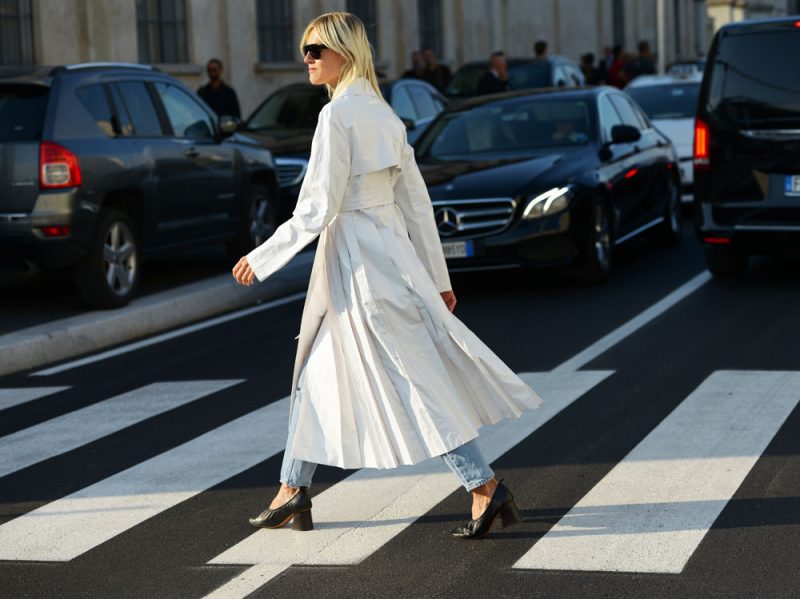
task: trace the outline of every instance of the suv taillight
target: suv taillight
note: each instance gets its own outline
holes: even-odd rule
[[[695,118],[693,160],[695,169],[704,170],[709,168],[709,128],[705,122],[698,118]]]
[[[60,145],[44,140],[40,145],[40,189],[47,189],[76,187],[81,185],[81,173],[78,161],[77,155]]]

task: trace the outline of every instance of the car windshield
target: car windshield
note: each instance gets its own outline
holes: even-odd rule
[[[786,58],[800,54],[800,28],[792,26],[783,30],[772,28],[753,31],[731,32],[720,39],[718,52],[711,67],[711,81],[709,90],[708,109],[711,114],[735,126],[747,129],[774,129],[800,128],[800,79],[793,75],[794,68],[787,66]]]
[[[434,123],[417,148],[421,157],[444,161],[467,160],[482,157],[512,158],[534,155],[539,148],[582,145],[594,139],[594,119],[587,102],[570,100],[543,100],[530,97],[476,107],[470,110],[445,114]]]
[[[686,119],[695,117],[700,86],[698,82],[667,85],[655,85],[629,88],[625,90],[641,107],[650,119]]]
[[[553,86],[552,79],[552,65],[548,60],[542,59],[538,59],[530,62],[520,63],[513,63],[509,65],[509,85],[512,90],[516,90],[549,87]]]
[[[267,99],[251,116],[247,123],[247,128],[251,130],[294,129],[315,129],[319,113],[322,108],[328,101],[327,95],[323,89],[312,87],[308,88],[294,88],[279,90]]]
[[[41,86],[29,85],[0,85],[0,142],[35,141],[41,138],[49,89]]]

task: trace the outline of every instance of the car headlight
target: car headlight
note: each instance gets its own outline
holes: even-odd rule
[[[535,219],[545,217],[563,210],[567,208],[569,200],[572,194],[572,188],[568,186],[563,187],[553,188],[535,196],[529,198],[522,215],[522,219]]]

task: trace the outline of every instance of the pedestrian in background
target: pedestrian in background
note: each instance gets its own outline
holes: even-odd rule
[[[542,40],[539,40],[535,42],[533,49],[534,49],[534,58],[542,60],[547,59],[547,52],[548,46],[546,41]]]
[[[477,93],[481,95],[504,92],[510,89],[508,78],[508,70],[506,57],[502,51],[496,51],[491,54],[489,64],[489,69],[479,80],[477,86]]]
[[[422,52],[416,50],[411,53],[411,67],[402,74],[402,78],[410,78],[425,79],[426,69],[426,64]]]
[[[605,46],[603,49],[603,55],[599,60],[597,66],[598,76],[600,80],[600,84],[607,84],[609,80],[609,71],[613,61],[613,52],[611,46]]]
[[[436,56],[432,49],[429,48],[424,50],[423,56],[426,64],[425,74],[423,78],[443,93],[452,78],[451,70],[445,65],[439,64]]]
[[[601,83],[601,78],[598,69],[594,66],[595,58],[593,53],[589,52],[581,56],[580,68],[584,75],[586,84],[591,85],[597,85]]]
[[[622,46],[618,44],[612,48],[612,61],[608,71],[606,82],[611,85],[621,89],[625,86],[628,76],[625,71],[625,58]]]
[[[649,43],[643,40],[638,43],[638,55],[632,62],[630,79],[643,75],[656,73],[655,61],[655,57],[650,49]]]
[[[222,79],[223,67],[222,61],[216,58],[211,58],[207,64],[207,71],[209,82],[197,90],[198,95],[216,112],[218,116],[230,116],[241,118],[241,114],[237,96],[233,88],[224,83]]]
[[[472,520],[451,532],[458,538],[483,538],[499,515],[504,526],[521,521],[514,499],[483,458],[475,442],[480,427],[537,407],[541,399],[452,313],[456,304],[428,193],[407,139],[405,126],[381,95],[374,74],[373,58],[362,22],[350,13],[327,13],[309,22],[300,45],[312,84],[326,86],[332,99],[319,114],[307,170],[292,218],[281,225],[267,241],[239,260],[232,273],[243,286],[264,280],[319,236],[301,323],[292,385],[289,432],[281,473],[281,488],[267,509],[249,522],[256,527],[279,528],[292,519],[295,530],[313,529],[309,488],[317,463],[346,468],[392,468],[440,455],[472,496]],[[368,495],[353,501],[371,501]]]

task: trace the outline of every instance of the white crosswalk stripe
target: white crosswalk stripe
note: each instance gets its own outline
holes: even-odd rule
[[[392,470],[361,470],[313,498],[316,527],[313,532],[301,535],[266,534],[258,531],[212,560],[211,564],[259,564],[240,575],[212,595],[218,597],[244,597],[292,564],[337,565],[359,563],[380,548],[459,487],[459,482],[440,460],[429,460],[417,466]],[[538,409],[485,430],[477,441],[486,460],[495,460],[612,373],[608,371],[582,371],[569,373],[525,373],[521,375],[543,398],[543,404]],[[352,498],[369,496],[370,502],[353,502]]]
[[[4,388],[0,389],[0,410],[6,409],[63,391],[71,387],[65,386],[52,386],[50,387],[9,388]]]
[[[800,372],[730,372],[720,371],[713,374],[688,397],[618,464],[515,564],[514,568],[680,573],[703,538],[783,423],[800,400]]]
[[[164,382],[154,383],[52,419],[0,438],[0,476],[4,476],[21,469],[76,448],[149,418],[242,382],[238,380]]]

